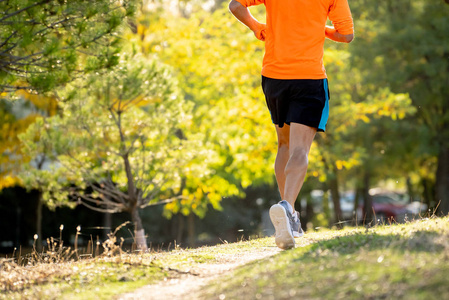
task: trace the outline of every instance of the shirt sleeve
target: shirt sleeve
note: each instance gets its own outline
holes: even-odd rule
[[[331,20],[334,27],[339,33],[344,34],[354,34],[354,29],[353,20],[351,14],[350,8],[347,0],[334,0],[329,10],[329,19]]]
[[[263,4],[265,3],[265,0],[235,0],[244,6],[245,7],[253,6]]]

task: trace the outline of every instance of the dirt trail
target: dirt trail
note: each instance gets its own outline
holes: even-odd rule
[[[160,283],[142,287],[131,293],[124,294],[116,298],[121,300],[142,299],[154,300],[177,299],[198,299],[201,288],[205,286],[210,282],[216,280],[221,276],[228,273],[237,267],[248,263],[252,261],[268,257],[278,253],[282,250],[274,246],[272,247],[265,247],[253,249],[253,251],[243,251],[237,254],[221,254],[219,258],[213,263],[207,263],[201,264],[190,270],[187,274],[183,274],[176,278],[168,279]]]

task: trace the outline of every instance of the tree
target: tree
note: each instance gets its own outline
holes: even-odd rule
[[[449,64],[447,58],[449,54],[449,38],[447,34],[449,27],[449,5],[441,0],[417,1],[402,0],[400,1],[384,1],[380,3],[373,3],[369,1],[359,1],[353,4],[354,10],[360,17],[358,32],[358,43],[351,50],[354,63],[371,71],[364,74],[367,81],[379,84],[388,87],[395,92],[408,92],[417,111],[416,115],[410,119],[409,125],[415,141],[420,149],[420,157],[414,159],[423,162],[419,165],[433,165],[436,183],[436,202],[441,201],[440,210],[443,214],[449,213],[449,103],[448,99],[449,91]]]
[[[69,198],[92,209],[103,212],[129,212],[135,227],[136,242],[139,248],[146,250],[147,245],[139,213],[140,209],[162,200],[167,202],[184,197],[180,192],[183,174],[193,173],[200,178],[206,171],[196,161],[207,160],[208,151],[197,140],[196,136],[190,133],[191,119],[189,112],[189,105],[181,98],[167,69],[136,55],[122,54],[118,65],[101,76],[92,75],[71,85],[59,96],[62,114],[48,119],[38,119],[21,137],[28,155],[35,156],[45,154],[54,160],[53,168],[47,170],[27,169],[23,176],[24,183],[30,187],[40,186],[43,190],[43,197],[50,205],[64,203]]]
[[[135,10],[133,1],[118,1],[114,0],[89,2],[78,0],[71,1],[49,0],[36,1],[28,0],[12,0],[10,1],[0,1],[0,25],[2,29],[0,33],[0,92],[14,92],[20,89],[26,89],[32,92],[44,92],[51,91],[56,87],[64,84],[88,71],[92,71],[117,65],[117,46],[119,39],[118,33],[124,17],[132,16]]]
[[[166,206],[166,215],[180,212],[185,215],[194,213],[201,217],[205,214],[210,204],[216,209],[220,209],[220,202],[223,198],[236,195],[243,196],[243,189],[249,186],[265,183],[272,184],[274,179],[272,169],[276,145],[274,132],[260,86],[260,64],[263,52],[263,43],[257,40],[243,26],[239,26],[225,6],[212,12],[199,9],[186,16],[174,16],[172,12],[159,10],[146,10],[137,18],[137,33],[126,37],[136,42],[144,54],[156,58],[173,67],[185,99],[193,104],[193,115],[194,129],[203,134],[202,144],[213,152],[213,158],[203,163],[203,167],[210,170],[209,174],[201,178],[186,173],[183,194],[190,198],[180,201],[172,202]]]
[[[54,98],[31,94],[23,90],[16,92],[17,101],[13,102],[0,98],[0,181],[0,190],[4,188],[10,187],[21,183],[17,176],[16,176],[23,164],[30,162],[30,158],[23,153],[18,135],[26,130],[29,125],[34,122],[37,117],[42,116],[51,116],[55,114],[57,109],[56,101]]]
[[[309,170],[309,176],[317,177],[320,181],[325,182],[331,193],[334,208],[335,222],[342,221],[341,215],[339,193],[341,182],[348,188],[352,188],[358,184],[371,179],[378,170],[382,170],[383,178],[393,175],[389,165],[381,151],[385,144],[379,143],[377,136],[388,134],[393,140],[398,139],[402,132],[388,129],[396,127],[407,116],[413,114],[415,110],[408,95],[403,93],[394,93],[387,88],[362,81],[363,70],[350,63],[351,56],[348,51],[354,44],[349,45],[326,42],[324,61],[329,79],[330,91],[330,105],[331,113],[325,134],[318,134],[311,154],[313,162]],[[365,206],[370,208],[369,197],[365,197]],[[367,218],[371,218],[370,209],[367,209]],[[403,154],[397,154],[394,158],[399,159]],[[370,185],[364,184],[366,190],[369,191]],[[387,151],[387,156],[393,154],[393,151]],[[387,129],[378,129],[382,127]]]
[[[21,143],[18,137],[39,115],[46,117],[56,114],[57,104],[56,97],[51,93],[56,88],[88,72],[98,71],[103,68],[109,68],[117,64],[117,55],[120,39],[117,35],[121,30],[124,18],[134,15],[134,1],[98,1],[87,3],[83,1],[60,1],[46,0],[42,1],[15,0],[11,1],[0,1],[0,25],[2,29],[0,33],[0,100],[4,117],[1,122],[3,130],[0,138],[1,144],[0,189],[10,186],[22,184],[16,174],[30,161],[39,169],[45,166],[46,155],[30,158],[21,151]],[[37,213],[37,233],[41,237],[41,209],[44,201],[39,198]]]
[[[37,169],[41,169],[45,166],[46,160],[46,156],[42,155],[38,157],[30,157],[22,151],[22,146],[19,135],[27,130],[28,126],[34,122],[39,117],[45,118],[55,115],[57,111],[57,103],[55,98],[42,95],[38,95],[22,90],[16,91],[16,101],[9,101],[5,99],[0,99],[0,126],[1,130],[0,135],[0,190],[10,187],[23,184],[18,176],[24,164],[32,163]],[[39,196],[37,205],[36,218],[36,232],[40,238],[42,235],[41,229],[42,209],[43,202]],[[39,239],[36,246],[40,249],[42,239]]]

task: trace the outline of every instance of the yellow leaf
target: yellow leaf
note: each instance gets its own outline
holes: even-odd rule
[[[338,170],[341,170],[343,167],[343,161],[339,160],[336,161],[336,166]]]
[[[368,123],[370,122],[370,119],[365,115],[361,115],[360,118],[363,122]]]
[[[21,183],[21,181],[18,177],[9,175],[6,176],[0,179],[0,190],[4,189],[5,188],[11,187]]]

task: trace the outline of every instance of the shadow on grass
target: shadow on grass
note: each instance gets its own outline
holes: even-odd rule
[[[365,233],[357,233],[340,237],[340,236],[328,240],[318,241],[308,246],[308,253],[313,253],[319,249],[323,250],[327,249],[338,254],[352,254],[363,248],[370,251],[376,250],[387,249],[403,252],[407,251],[412,252],[423,252],[438,253],[443,251],[449,246],[447,242],[447,237],[442,236],[438,231],[418,231],[410,234],[410,236],[406,236],[399,234],[379,234],[375,232]]]

